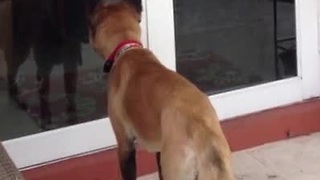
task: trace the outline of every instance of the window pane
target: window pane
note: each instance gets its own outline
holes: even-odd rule
[[[191,0],[174,0],[176,49],[177,63],[177,71],[192,81],[201,89],[209,94],[211,94],[277,80],[297,75],[295,28],[295,9],[294,0],[218,0],[214,1],[210,0],[197,1]]]
[[[0,101],[0,139],[7,139],[38,132],[106,117],[106,79],[102,72],[103,60],[96,55],[88,44],[86,16],[92,7],[94,1],[77,0],[5,0],[0,2]]]

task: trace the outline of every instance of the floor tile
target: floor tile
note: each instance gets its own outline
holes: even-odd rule
[[[234,153],[233,154],[233,164],[235,175],[237,180],[267,180],[271,179],[278,180],[284,180],[277,173],[271,170],[263,164],[258,161],[252,156],[245,151]]]
[[[294,141],[289,141],[285,142],[283,141],[281,142],[273,143],[256,148],[246,151],[252,156],[271,170],[275,172],[284,178],[288,178],[302,171],[302,168],[295,163],[299,160],[299,158],[303,152],[302,148],[304,148],[303,144],[297,143]],[[303,139],[300,140],[303,141]]]

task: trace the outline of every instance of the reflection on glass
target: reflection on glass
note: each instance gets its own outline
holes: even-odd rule
[[[218,0],[214,1],[210,0],[197,1],[191,0],[174,0],[174,5],[176,46],[177,66],[177,71],[192,81],[202,90],[210,94],[253,85],[290,77],[297,75],[296,58],[295,19],[295,9],[294,0],[225,0]]]
[[[5,139],[16,137],[45,130],[57,128],[106,117],[106,93],[105,78],[102,72],[103,61],[93,51],[88,44],[87,27],[87,16],[95,1],[77,0],[5,0],[0,2],[0,101],[0,138]]]

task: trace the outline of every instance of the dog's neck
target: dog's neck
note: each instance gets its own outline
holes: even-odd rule
[[[107,73],[110,72],[116,61],[118,57],[119,57],[126,52],[132,49],[138,48],[142,48],[143,47],[141,42],[134,40],[125,40],[118,44],[111,53],[106,59],[103,70]]]

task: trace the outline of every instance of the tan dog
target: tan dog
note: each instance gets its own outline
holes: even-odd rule
[[[165,68],[157,59],[151,51],[141,47],[139,22],[142,8],[140,0],[127,0],[119,3],[101,5],[96,8],[91,19],[90,41],[95,51],[103,57],[108,58],[106,66],[107,71],[111,68],[108,87],[108,109],[111,121],[118,145],[118,153],[121,169],[122,179],[127,180],[136,179],[135,148],[134,143],[135,139],[146,149],[151,152],[158,152],[157,157],[161,179],[170,180],[233,180],[229,148],[218,121],[217,116],[207,96],[187,80],[178,74]]]

